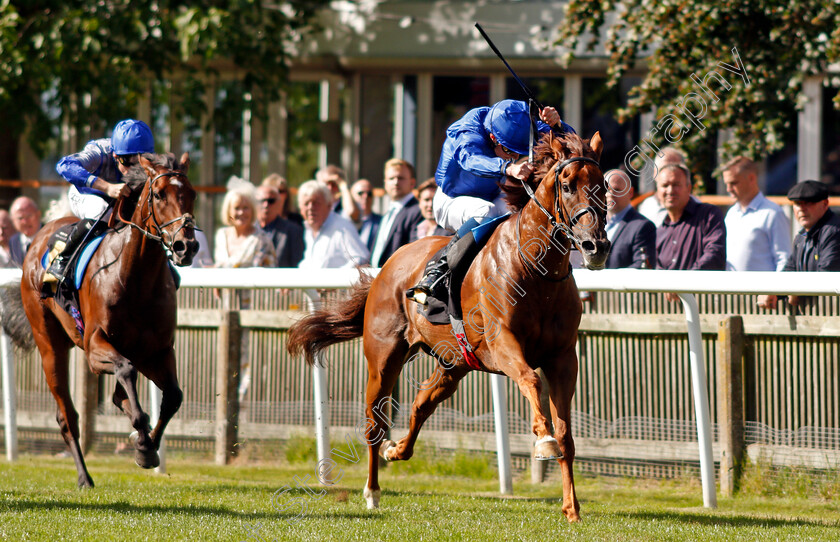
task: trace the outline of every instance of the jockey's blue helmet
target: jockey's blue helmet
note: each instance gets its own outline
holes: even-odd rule
[[[528,110],[528,106],[525,102],[516,100],[502,100],[491,107],[484,121],[484,127],[487,132],[493,135],[499,143],[508,149],[520,155],[527,155],[529,151],[530,133],[532,126],[532,120]]]
[[[121,121],[115,126],[111,139],[111,144],[113,152],[118,155],[128,155],[154,152],[154,140],[153,135],[148,125],[142,121],[131,119],[126,119]]]

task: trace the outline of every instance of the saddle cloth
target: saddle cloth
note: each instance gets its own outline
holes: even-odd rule
[[[78,332],[82,335],[84,334],[84,323],[81,316],[78,292],[88,265],[92,257],[100,245],[106,233],[104,231],[87,239],[77,253],[75,260],[71,262],[66,272],[66,280],[58,285],[54,291],[45,289],[41,291],[43,297],[54,297],[57,304],[73,317]],[[75,224],[70,224],[56,231],[49,240],[45,251],[40,260],[41,265],[44,270],[48,269],[54,257],[53,249],[57,241],[66,239]]]

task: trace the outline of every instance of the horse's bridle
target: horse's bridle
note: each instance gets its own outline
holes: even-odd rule
[[[566,214],[561,202],[559,175],[565,167],[577,162],[591,163],[600,169],[600,162],[588,157],[579,156],[567,159],[554,165],[555,174],[554,186],[555,198],[555,213],[558,219],[542,205],[536,197],[534,190],[524,181],[520,179],[522,185],[531,200],[547,217],[551,225],[549,236],[554,239],[554,231],[558,229],[572,242],[579,246],[581,242],[571,229],[583,216],[590,213],[597,216],[596,210],[590,205],[580,210],[570,217],[568,224],[557,220]],[[517,220],[517,245],[521,256],[527,266],[528,260],[523,256],[519,235],[521,212]],[[559,281],[566,280],[571,274],[572,267],[570,263],[568,272]]]
[[[148,184],[148,192],[147,203],[152,220],[158,235],[156,235],[139,226],[132,221],[124,219],[119,211],[121,209],[114,209],[117,215],[117,219],[121,222],[140,231],[147,238],[159,242],[169,254],[174,254],[173,242],[167,242],[163,233],[168,233],[171,240],[185,227],[191,227],[196,228],[195,220],[192,214],[188,213],[162,224],[161,225],[156,215],[153,203],[153,187],[155,182],[162,177],[180,177],[187,178],[185,174],[177,171],[170,171],[159,174],[153,178],[149,175]],[[164,228],[178,222],[183,222],[174,232],[170,232]],[[148,220],[149,216],[142,219],[144,223]]]

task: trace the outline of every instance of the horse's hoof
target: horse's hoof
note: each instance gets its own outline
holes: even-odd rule
[[[135,463],[140,467],[146,469],[150,469],[158,467],[160,464],[159,454],[153,450],[147,451],[135,450]]]
[[[535,443],[534,454],[534,459],[541,460],[562,459],[563,455],[556,439],[550,436],[547,436],[540,439]]]
[[[379,508],[379,504],[381,495],[381,489],[373,490],[369,489],[366,485],[363,491],[363,495],[365,499],[367,508],[371,510]]]
[[[136,430],[129,435],[129,441],[135,448],[135,463],[140,467],[146,469],[157,468],[160,464],[160,460],[158,452],[155,450],[143,450],[137,449],[137,443],[139,439],[139,433]]]
[[[394,441],[385,439],[382,443],[379,450],[381,457],[387,461],[391,461],[395,460],[396,448],[396,444]]]
[[[78,480],[78,488],[81,490],[85,490],[94,488],[94,483],[92,479],[88,476],[80,476]]]

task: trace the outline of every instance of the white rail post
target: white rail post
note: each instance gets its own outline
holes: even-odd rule
[[[706,390],[706,377],[698,305],[694,294],[678,293],[682,301],[687,322],[690,354],[690,361],[700,457],[701,480],[704,506],[708,508],[717,508],[713,454],[709,402]]]
[[[14,354],[11,339],[4,331],[0,331],[0,354],[2,365],[3,388],[4,404],[4,421],[6,452],[7,460],[11,463],[17,459],[18,451],[16,416],[16,398],[15,381]]]
[[[507,415],[506,398],[504,386],[506,376],[497,374],[491,374],[490,378],[492,390],[497,451],[499,475],[500,493],[505,494],[512,494],[513,490],[512,486],[511,457],[507,419]]]
[[[160,418],[160,410],[162,398],[162,391],[150,380],[148,381],[149,391],[149,402],[150,424],[153,429]],[[158,451],[160,462],[159,466],[155,468],[155,472],[165,474],[166,470],[165,449],[166,443],[165,436],[162,437]]]
[[[312,368],[313,374],[315,422],[317,450],[319,463],[329,457],[329,409],[326,367],[323,362],[322,356],[318,353]],[[313,290],[306,290],[305,292],[309,300],[309,310],[314,311],[321,307],[321,300],[317,292]]]

